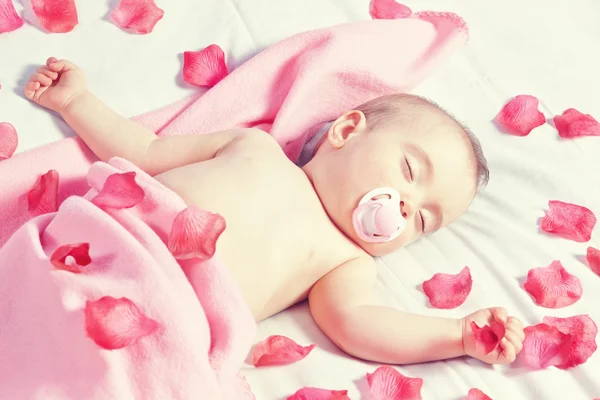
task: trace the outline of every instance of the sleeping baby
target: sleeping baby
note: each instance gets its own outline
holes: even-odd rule
[[[523,324],[501,308],[481,309],[461,319],[417,315],[378,305],[373,297],[377,274],[373,258],[396,250],[455,221],[468,207],[474,197],[487,182],[488,172],[479,142],[472,134],[437,106],[419,97],[403,94],[380,97],[346,112],[323,127],[321,133],[303,153],[300,167],[290,161],[276,141],[268,134],[256,129],[236,129],[199,135],[181,135],[159,138],[153,132],[113,111],[87,90],[83,72],[69,61],[50,58],[30,78],[25,88],[26,98],[59,114],[102,161],[117,157],[129,160],[176,193],[187,203],[222,215],[228,223],[217,244],[217,254],[229,269],[256,321],[261,321],[307,298],[313,318],[325,334],[344,351],[359,358],[383,363],[402,364],[445,359],[467,355],[488,363],[511,363],[521,350],[524,337]],[[487,354],[477,346],[471,327],[471,321],[483,326],[495,321],[505,325],[506,333],[495,350]]]

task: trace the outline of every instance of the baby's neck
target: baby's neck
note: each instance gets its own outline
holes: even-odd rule
[[[305,143],[297,162],[296,161],[296,165],[301,168],[305,166],[313,157],[320,144],[321,144],[332,122],[330,121],[323,124],[311,138]]]

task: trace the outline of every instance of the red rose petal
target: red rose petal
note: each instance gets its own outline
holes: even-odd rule
[[[0,0],[0,34],[10,32],[15,30],[19,28],[24,25],[24,20],[18,15],[14,6],[12,0]],[[2,152],[2,150],[0,146],[0,156]],[[2,141],[0,136],[0,143]]]
[[[477,347],[482,349],[485,354],[489,354],[497,348],[501,340],[505,335],[505,328],[503,324],[497,321],[492,321],[490,325],[484,325],[483,327],[479,327],[473,320],[471,326]]]
[[[564,341],[561,347],[557,358],[553,364],[558,368],[563,369],[571,368],[586,362],[589,357],[597,350],[596,338],[598,331],[597,324],[587,315],[577,315],[575,316],[566,318],[552,317],[544,317],[543,323],[556,328],[562,333],[568,336],[568,340]]]
[[[287,398],[287,400],[350,400],[347,394],[348,390],[333,390],[310,387],[304,387],[295,392],[295,393]]]
[[[413,11],[407,6],[399,3],[394,0],[371,0],[369,8],[370,15],[375,19],[398,19],[410,17]]]
[[[136,183],[135,179],[136,173],[132,171],[124,173],[116,173],[109,176],[106,180],[101,191],[92,199],[92,203],[99,207],[103,207],[119,209],[130,208],[136,205],[142,201],[145,194],[143,189]]]
[[[576,302],[582,297],[583,291],[580,280],[575,276],[569,273],[563,266],[560,261],[554,261],[547,267],[540,267],[529,270],[526,282],[524,284],[524,288],[534,299],[537,305],[549,308],[560,308],[568,306]]]
[[[410,378],[403,375],[391,366],[381,366],[372,373],[367,373],[366,377],[369,388],[370,400],[422,400],[421,393],[423,382],[422,378]]]
[[[85,326],[88,336],[99,346],[105,349],[110,350],[119,349],[135,343],[140,339],[154,332],[160,326],[157,322],[145,316],[133,302],[126,298],[121,298],[117,299],[109,296],[105,296],[95,301],[87,301],[85,308]]]
[[[312,344],[308,346],[301,346],[291,339],[287,337],[279,335],[273,335],[255,345],[252,351],[252,364],[257,367],[288,364],[296,362],[306,357],[314,348],[317,344]]]
[[[82,267],[89,265],[92,261],[89,254],[90,244],[88,243],[76,243],[61,246],[54,251],[51,257],[51,262],[55,268],[68,271],[74,273],[82,273]],[[67,257],[72,257],[76,264],[67,264],[66,261]]]
[[[153,31],[154,27],[164,15],[164,11],[157,6],[153,0],[121,0],[118,6],[111,12],[111,17],[118,26],[138,34],[147,34]]]
[[[18,145],[18,135],[16,130],[13,125],[7,122],[2,122],[0,125],[0,161],[10,158],[14,153]],[[2,23],[0,19],[0,33],[1,33]],[[0,18],[1,18],[2,9],[0,4]]]
[[[74,0],[31,0],[31,6],[41,25],[50,32],[55,33],[66,33],[72,31],[78,23],[78,16],[76,6]]]
[[[203,87],[212,87],[228,75],[228,73],[223,50],[217,45],[213,44],[200,51],[184,51],[183,79],[187,82],[191,84]]]
[[[586,257],[588,263],[592,271],[596,273],[596,274],[600,276],[600,250],[597,249],[593,247],[588,247]]]
[[[226,228],[226,223],[223,217],[218,214],[209,212],[201,209],[195,206],[189,206],[179,213],[174,220],[168,239],[168,248],[176,259],[184,259],[197,258],[201,260],[210,259],[214,254],[216,250],[216,242]]]
[[[546,122],[545,115],[538,110],[539,102],[536,97],[529,95],[518,95],[508,102],[501,110],[495,118],[495,122],[506,132],[519,136],[526,136],[535,128]]]
[[[58,210],[58,194],[59,176],[57,171],[53,170],[49,170],[48,172],[40,177],[34,186],[28,193],[28,211],[34,216],[55,212]]]
[[[476,388],[473,388],[469,390],[468,395],[466,400],[492,400],[491,397],[487,396],[484,392]]]
[[[465,302],[472,288],[472,280],[469,267],[465,266],[459,273],[454,275],[450,274],[438,273],[434,274],[430,280],[423,282],[422,287],[430,302],[433,307],[443,309],[450,309],[458,307]]]
[[[593,212],[586,207],[555,200],[549,201],[549,208],[541,222],[541,229],[548,233],[552,233],[565,238],[579,242],[586,242],[591,239],[591,235],[597,220]]]
[[[561,332],[555,327],[543,323],[532,326],[524,328],[525,336],[522,352],[520,353],[519,357],[523,358],[525,364],[529,367],[535,369],[542,369],[554,365],[555,359],[568,336]]]
[[[573,108],[568,108],[562,115],[558,115],[553,118],[554,123],[560,137],[565,138],[573,138],[587,136],[600,136],[600,123],[589,114],[584,114]]]

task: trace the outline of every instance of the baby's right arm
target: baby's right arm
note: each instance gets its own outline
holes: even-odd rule
[[[340,266],[318,281],[309,294],[310,310],[319,327],[344,351],[356,357],[372,361],[394,364],[407,364],[452,358],[467,355],[477,358],[488,363],[512,363],[522,348],[524,338],[523,327],[520,321],[513,317],[509,317],[503,308],[494,308],[481,310],[461,319],[433,317],[408,313],[394,308],[375,305],[373,298],[373,290],[376,280],[376,270],[371,259],[354,259]],[[507,334],[497,349],[487,355],[477,351],[470,324],[473,320],[480,326],[489,324],[493,319],[505,324]]]

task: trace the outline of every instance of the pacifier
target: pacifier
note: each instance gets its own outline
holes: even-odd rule
[[[395,189],[382,187],[370,191],[363,196],[353,214],[353,223],[354,229],[360,239],[367,242],[378,243],[390,241],[398,237],[404,229],[406,225],[406,221],[402,215],[400,200],[400,194]],[[384,197],[376,199],[373,198],[384,195]]]

